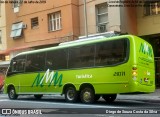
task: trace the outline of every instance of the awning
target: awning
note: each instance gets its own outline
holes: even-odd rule
[[[24,22],[18,22],[20,23],[16,23],[12,24],[12,29],[10,37],[14,38],[19,37],[22,35],[23,23]]]

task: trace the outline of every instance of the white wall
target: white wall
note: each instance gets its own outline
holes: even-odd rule
[[[108,1],[110,0],[86,0],[87,6],[86,4],[87,8],[87,16],[88,30],[88,34],[93,34],[97,33],[96,20],[96,12],[95,5],[97,5]],[[108,29],[110,31],[120,31],[120,22],[121,24],[120,17],[120,7],[108,7],[108,22],[109,20]],[[83,1],[85,0],[79,0],[79,4],[80,24],[80,36],[85,35],[85,28],[84,13],[84,8]]]

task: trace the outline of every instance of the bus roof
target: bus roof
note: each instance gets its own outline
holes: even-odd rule
[[[109,32],[94,34],[93,34],[86,36],[82,36],[78,38],[80,39],[76,40],[67,42],[61,43],[58,45],[63,45],[72,44],[85,41],[94,40],[98,39],[107,38],[115,36],[119,36],[120,35],[119,32],[113,31],[109,31]]]
[[[91,38],[82,39],[82,41],[76,40],[78,41],[74,40],[76,41],[67,42],[63,44],[61,44],[57,46],[46,48],[35,50],[33,50],[25,52],[20,53],[15,56],[15,57],[21,55],[36,53],[41,52],[49,51],[53,50],[66,48],[71,47],[83,45],[96,43],[101,42],[108,40],[120,39],[122,38],[133,37],[133,35],[122,35],[118,36],[109,37],[101,36],[97,36],[93,38],[95,39]]]

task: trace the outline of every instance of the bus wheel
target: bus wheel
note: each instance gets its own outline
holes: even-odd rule
[[[93,103],[95,99],[95,95],[93,89],[89,87],[85,87],[87,88],[82,89],[80,93],[80,97],[82,102],[87,104],[92,103]]]
[[[37,99],[40,99],[44,96],[42,94],[38,94],[33,96]]]
[[[114,101],[116,99],[117,95],[118,94],[109,94],[107,95],[108,94],[102,96],[104,100],[108,103],[110,103]]]
[[[73,87],[68,87],[65,91],[65,100],[68,102],[76,102],[77,100],[78,93],[77,92],[75,88]]]
[[[14,87],[10,87],[8,93],[9,100],[10,99],[17,99],[18,95],[17,95]]]

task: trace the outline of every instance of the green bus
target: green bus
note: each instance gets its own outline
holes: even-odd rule
[[[55,47],[53,47],[42,49],[25,52],[22,52],[12,59],[6,75],[5,82],[5,86],[4,91],[8,95],[10,99],[17,99],[18,95],[34,95],[36,99],[40,99],[43,95],[53,94],[57,94],[64,95],[66,102],[75,102],[79,100],[83,103],[92,103],[97,100],[101,97],[107,102],[112,102],[117,98],[117,94],[134,93],[147,93],[154,92],[155,88],[155,79],[154,56],[152,47],[149,43],[142,39],[136,36],[130,35],[121,35],[119,36],[110,37],[100,36],[95,36],[92,40],[92,36],[90,39],[83,39],[66,43],[61,44]]]

